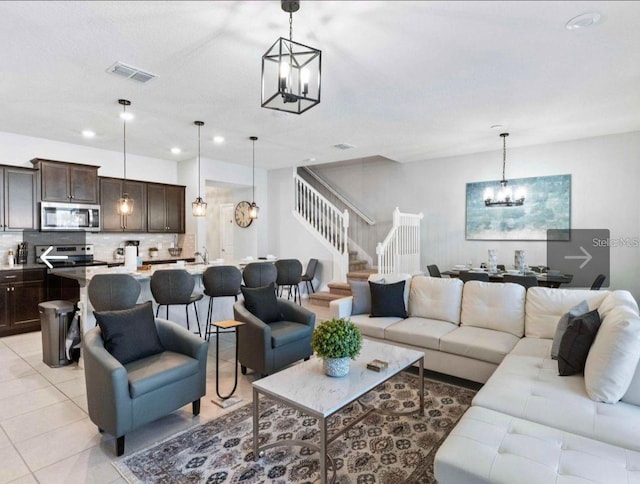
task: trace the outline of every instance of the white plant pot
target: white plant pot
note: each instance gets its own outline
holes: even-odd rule
[[[350,357],[344,357],[342,358],[325,358],[323,361],[323,369],[326,375],[333,377],[341,377],[345,376],[349,373],[350,363]]]
[[[159,253],[158,251],[149,251],[149,256],[152,258],[157,258]]]

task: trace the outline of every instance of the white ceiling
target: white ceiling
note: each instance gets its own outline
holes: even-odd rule
[[[112,150],[123,149],[119,98],[130,99],[135,119],[127,128],[127,153],[177,160],[193,159],[197,152],[196,119],[204,121],[202,157],[246,164],[251,162],[250,134],[261,137],[256,146],[256,166],[270,168],[336,161],[380,155],[403,162],[500,149],[501,141],[490,125],[504,124],[510,132],[509,148],[623,132],[640,130],[640,2],[450,1],[303,1],[294,18],[294,39],[323,51],[322,103],[300,116],[260,108],[260,56],[280,36],[288,36],[288,15],[281,10],[279,1],[0,2],[0,57],[2,64],[0,130]],[[156,74],[158,78],[143,85],[105,72],[117,60]],[[590,29],[569,32],[564,25],[571,17],[590,11],[601,12],[602,23]],[[87,127],[98,132],[95,139],[85,140],[79,133]],[[218,133],[227,139],[224,145],[215,145],[210,139]],[[356,146],[343,152],[332,146],[346,142]],[[181,146],[183,153],[177,156],[170,153],[171,146]]]

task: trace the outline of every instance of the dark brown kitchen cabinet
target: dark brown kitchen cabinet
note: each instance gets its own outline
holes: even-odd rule
[[[8,167],[0,167],[0,212],[0,229],[6,231],[12,231],[33,230],[38,228],[37,209],[36,180],[37,171],[32,168]]]
[[[42,201],[98,204],[98,167],[36,158],[31,161],[39,171],[40,195]]]
[[[185,187],[181,186],[147,183],[147,232],[156,232],[184,233],[185,229]]]
[[[147,228],[147,192],[146,188],[147,184],[143,182],[104,177],[100,177],[99,181],[100,187],[101,223],[101,231],[106,232],[146,232]],[[129,197],[134,200],[134,209],[132,214],[126,216],[118,215],[116,209],[116,203],[123,193],[127,193]]]
[[[0,271],[0,336],[40,330],[40,320],[37,305],[46,300],[45,282],[45,271],[41,269]]]

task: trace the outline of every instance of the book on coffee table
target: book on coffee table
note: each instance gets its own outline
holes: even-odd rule
[[[375,359],[368,363],[367,364],[367,368],[371,370],[379,372],[388,367],[388,362],[382,360],[376,359]]]

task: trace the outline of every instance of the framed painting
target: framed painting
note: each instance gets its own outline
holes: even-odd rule
[[[485,189],[490,188],[497,191],[500,187],[500,181],[475,182],[466,184],[466,240],[536,240],[547,241],[547,229],[557,229],[560,234],[568,234],[570,228],[571,206],[571,175],[554,175],[537,177],[510,179],[509,186],[515,190],[516,187],[524,188],[527,197],[522,205],[509,207],[495,206],[486,206],[484,200]]]

